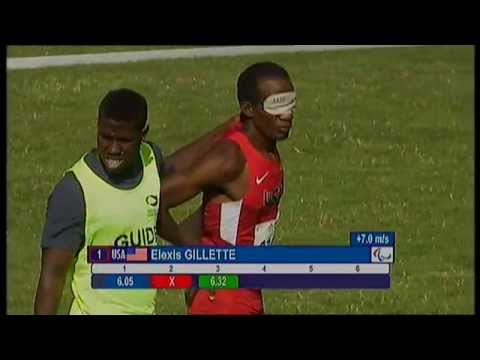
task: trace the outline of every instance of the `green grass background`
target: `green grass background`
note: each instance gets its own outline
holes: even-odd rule
[[[203,47],[201,46],[175,45],[140,46],[136,45],[132,46],[118,46],[114,45],[108,46],[83,46],[77,45],[73,46],[69,45],[63,46],[35,46],[25,45],[23,46],[16,45],[7,47],[7,57],[23,57],[46,56],[60,55],[81,54],[112,52],[133,51],[158,50],[160,49],[183,48]]]
[[[235,84],[238,74],[251,63],[264,60],[277,61],[288,69],[298,91],[298,107],[291,139],[279,145],[286,170],[286,189],[276,243],[284,245],[347,245],[349,232],[357,230],[391,230],[397,233],[396,263],[393,268],[392,289],[384,291],[265,291],[266,312],[270,314],[472,314],[474,309],[474,49],[470,46],[433,46],[420,48],[378,49],[319,53],[266,55],[230,58],[213,58],[9,71],[7,75],[8,134],[7,183],[7,311],[11,314],[31,314],[39,270],[41,233],[49,194],[66,169],[95,144],[95,118],[99,100],[112,88],[130,87],[144,94],[149,99],[151,124],[149,139],[160,144],[167,154],[237,112]],[[184,314],[183,292],[178,291],[160,291],[156,308],[160,314]],[[193,201],[175,213],[180,219],[196,206]],[[66,289],[60,312],[66,314],[71,296]]]

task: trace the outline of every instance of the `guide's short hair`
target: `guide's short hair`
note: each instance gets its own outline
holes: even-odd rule
[[[148,106],[145,97],[135,91],[130,89],[123,88],[121,89],[113,90],[108,92],[101,102],[98,109],[98,120],[105,119],[112,119],[116,121],[135,122],[140,129],[144,129],[147,125],[148,111]]]

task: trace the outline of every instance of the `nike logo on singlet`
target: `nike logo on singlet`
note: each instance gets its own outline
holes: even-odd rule
[[[256,184],[259,185],[268,177],[269,173],[268,171],[267,173],[262,176],[261,178],[257,177],[256,180]]]

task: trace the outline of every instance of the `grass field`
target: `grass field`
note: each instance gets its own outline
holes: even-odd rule
[[[151,132],[149,139],[160,143],[167,154],[237,111],[234,86],[238,73],[249,64],[261,60],[273,60],[286,66],[296,84],[299,100],[295,126],[291,139],[280,145],[286,172],[286,190],[282,204],[282,213],[276,242],[283,245],[348,245],[348,232],[356,230],[391,230],[397,232],[396,262],[393,268],[392,289],[388,291],[265,291],[266,312],[270,314],[473,314],[474,307],[474,51],[472,46],[360,50],[323,53],[270,55],[194,60],[154,61],[141,63],[11,71],[7,72],[8,120],[7,206],[8,314],[30,314],[39,273],[40,241],[47,198],[64,171],[86,151],[95,146],[95,116],[99,100],[110,88],[131,87],[146,95],[150,103]],[[157,309],[160,314],[184,314],[183,293],[179,291],[164,291],[159,293]],[[70,296],[66,290],[60,313],[66,313]],[[195,206],[191,202],[176,213],[180,218]]]
[[[15,46],[9,46],[7,49],[7,57],[23,57],[46,56],[59,55],[82,54],[98,53],[111,52],[132,51],[157,50],[162,49],[179,48],[202,47],[200,46],[165,45],[153,46],[77,46],[25,46]]]

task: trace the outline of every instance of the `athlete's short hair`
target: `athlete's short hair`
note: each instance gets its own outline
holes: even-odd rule
[[[237,98],[240,105],[243,102],[248,102],[255,104],[259,102],[258,93],[258,84],[260,79],[269,78],[291,79],[287,71],[281,66],[272,62],[260,62],[250,66],[241,73],[237,82]]]
[[[148,112],[148,106],[145,97],[135,91],[130,89],[123,88],[108,92],[101,102],[98,109],[98,120],[110,118],[117,121],[136,122],[138,127],[141,129],[145,128],[147,124]]]

